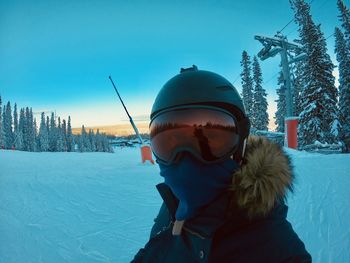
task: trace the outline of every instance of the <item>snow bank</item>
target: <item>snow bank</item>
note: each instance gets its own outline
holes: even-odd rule
[[[0,263],[36,262],[72,262],[76,263],[103,262],[129,262],[133,256],[145,243],[161,202],[154,186],[162,180],[157,166],[141,163],[139,150],[135,148],[116,149],[115,154],[103,153],[36,153],[0,151]],[[315,262],[350,262],[350,212],[349,208],[350,170],[350,155],[322,155],[286,150],[292,156],[296,174],[295,194],[289,197],[289,218],[298,234],[303,239]]]

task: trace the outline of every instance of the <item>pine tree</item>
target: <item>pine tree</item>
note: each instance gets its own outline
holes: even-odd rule
[[[339,17],[341,22],[342,22],[342,26],[345,32],[344,36],[348,49],[350,49],[350,9],[346,7],[343,1],[342,0],[338,0],[337,3],[340,14],[338,17]]]
[[[107,135],[104,133],[103,133],[101,138],[102,140],[102,146],[103,152],[113,152],[113,150],[109,143],[109,141]]]
[[[88,151],[87,144],[87,135],[84,125],[82,125],[81,132],[81,134],[79,138],[79,150],[80,152],[84,152]]]
[[[2,115],[2,100],[0,95],[0,149],[4,148],[3,132],[3,123],[2,118],[3,120]]]
[[[23,147],[25,151],[29,151],[30,146],[29,148],[30,141],[29,136],[30,138],[30,126],[29,113],[29,109],[27,106],[24,111],[24,119],[23,136]]]
[[[293,112],[294,116],[299,116],[300,114],[303,110],[301,107],[301,103],[300,103],[302,99],[301,96],[301,92],[307,84],[307,79],[306,79],[304,74],[305,68],[305,60],[300,60],[293,64],[292,65],[292,87],[293,107]],[[295,54],[297,56],[306,51],[302,50],[301,50]],[[300,40],[295,40],[295,42],[301,45]]]
[[[103,152],[103,147],[102,136],[99,131],[99,129],[97,129],[96,136],[96,151],[101,152]]]
[[[24,135],[25,117],[25,113],[23,108],[21,108],[20,111],[19,119],[18,130],[15,146],[17,150],[25,150],[24,141]]]
[[[242,78],[241,80],[242,88],[242,97],[245,109],[247,114],[250,119],[251,123],[252,126],[255,127],[254,123],[253,114],[253,81],[251,75],[251,65],[250,58],[247,52],[243,50],[242,57],[241,65],[242,67],[242,73],[240,74]]]
[[[95,135],[92,129],[91,130],[90,128],[88,137],[91,147],[91,151],[94,152],[96,151],[96,140]]]
[[[105,139],[107,146],[106,144],[107,150],[107,152],[111,152],[110,153],[114,152],[112,146],[111,147],[109,139],[106,133],[105,135]]]
[[[83,138],[84,148],[85,146],[85,151],[90,152],[92,151],[92,148],[88,133],[87,134],[85,127],[84,130],[84,134],[82,131]]]
[[[18,116],[17,109],[17,105],[15,102],[14,109],[14,117],[13,115],[14,122],[13,120],[14,128],[14,132],[15,134],[18,130]]]
[[[63,141],[64,151],[67,152],[67,126],[65,118],[64,120],[63,118],[62,125]]]
[[[38,142],[39,144],[38,137],[38,130],[36,118],[34,118],[33,125],[34,142],[33,147],[34,145],[33,150],[34,151],[40,151],[40,149],[38,147]]]
[[[48,132],[48,136],[50,132],[50,120],[49,116],[46,116],[46,127]]]
[[[15,149],[19,149],[16,147],[18,146],[17,142],[18,138],[18,132],[19,134],[18,127],[18,118],[17,105],[16,102],[14,106],[13,119],[13,131],[14,141],[14,145]]]
[[[57,147],[57,131],[55,117],[54,113],[52,112],[50,120],[49,133],[49,151],[54,152],[56,151]]]
[[[38,134],[39,140],[39,150],[44,152],[48,151],[49,147],[49,142],[48,131],[47,126],[45,122],[45,115],[43,111],[41,114],[41,119],[39,131],[39,136]]]
[[[3,116],[3,127],[4,141],[4,145],[6,149],[11,149],[14,145],[14,139],[12,127],[13,122],[12,119],[12,111],[10,102],[9,101],[4,109]]]
[[[57,134],[57,138],[56,151],[60,152],[64,151],[64,147],[63,134],[61,123],[61,120],[59,116],[58,119]]]
[[[71,125],[71,118],[69,115],[68,119],[67,130],[67,151],[70,152],[75,151],[75,147],[73,137]]]
[[[255,128],[258,130],[268,130],[269,117],[267,111],[268,105],[266,97],[267,95],[265,90],[262,86],[262,74],[260,65],[256,56],[254,56],[253,63],[253,83],[254,87],[253,100],[253,116]]]
[[[75,150],[79,152],[83,152],[81,150],[82,148],[81,141],[80,137],[82,136],[78,134],[77,135],[73,135],[73,139],[75,143],[76,148]]]
[[[310,12],[310,6],[302,0],[290,0],[292,7],[295,12],[295,19],[299,26],[299,32],[302,44],[307,57],[305,61],[305,66],[304,73],[305,77],[308,81],[301,91],[301,107],[303,110],[300,114],[299,137],[299,144],[301,148],[307,145],[312,144],[317,140],[323,143],[337,143],[338,118],[337,115],[337,91],[334,84],[334,77],[332,73],[334,66],[327,52],[325,37],[320,29],[320,25],[316,25],[313,21]]]
[[[285,132],[285,126],[286,106],[286,99],[285,95],[286,89],[284,83],[283,72],[281,71],[278,79],[278,83],[279,87],[277,90],[278,99],[274,102],[277,102],[277,110],[274,117],[275,121],[276,129],[277,132]]]
[[[335,28],[335,51],[337,59],[339,63],[339,106],[341,130],[340,135],[341,140],[345,143],[345,151],[348,152],[350,151],[350,51],[347,47],[343,34],[339,28]]]
[[[36,121],[34,121],[32,108],[29,109],[29,114],[27,118],[28,120],[28,151],[30,151],[32,152],[36,150],[36,134],[37,132]]]

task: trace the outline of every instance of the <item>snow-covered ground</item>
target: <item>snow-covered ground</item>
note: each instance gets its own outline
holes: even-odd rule
[[[133,256],[145,243],[161,202],[155,187],[161,180],[157,166],[141,163],[140,154],[137,148],[116,149],[115,154],[103,153],[36,153],[5,151],[0,151],[0,263],[37,263],[46,262],[50,263],[63,262],[81,263],[98,262],[129,262]],[[289,219],[312,255],[314,262],[350,262],[350,155],[321,155],[287,150],[293,159],[296,175],[295,193],[289,197]]]

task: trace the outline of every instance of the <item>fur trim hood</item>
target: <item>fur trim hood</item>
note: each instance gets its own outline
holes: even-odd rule
[[[230,204],[240,209],[245,210],[249,218],[264,216],[272,210],[277,202],[285,199],[288,191],[293,191],[293,175],[291,161],[280,146],[269,141],[263,137],[249,136],[247,143],[245,155],[241,169],[234,174],[232,184],[230,191],[232,191],[233,197]]]

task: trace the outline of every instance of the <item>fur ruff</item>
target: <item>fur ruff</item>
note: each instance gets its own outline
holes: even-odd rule
[[[244,161],[240,170],[233,175],[232,187],[230,189],[233,195],[231,204],[240,209],[245,210],[249,218],[253,218],[267,215],[273,208],[277,202],[285,199],[288,191],[293,191],[293,175],[291,162],[288,156],[284,153],[282,148],[278,145],[273,143],[262,137],[250,136],[248,139]]]

